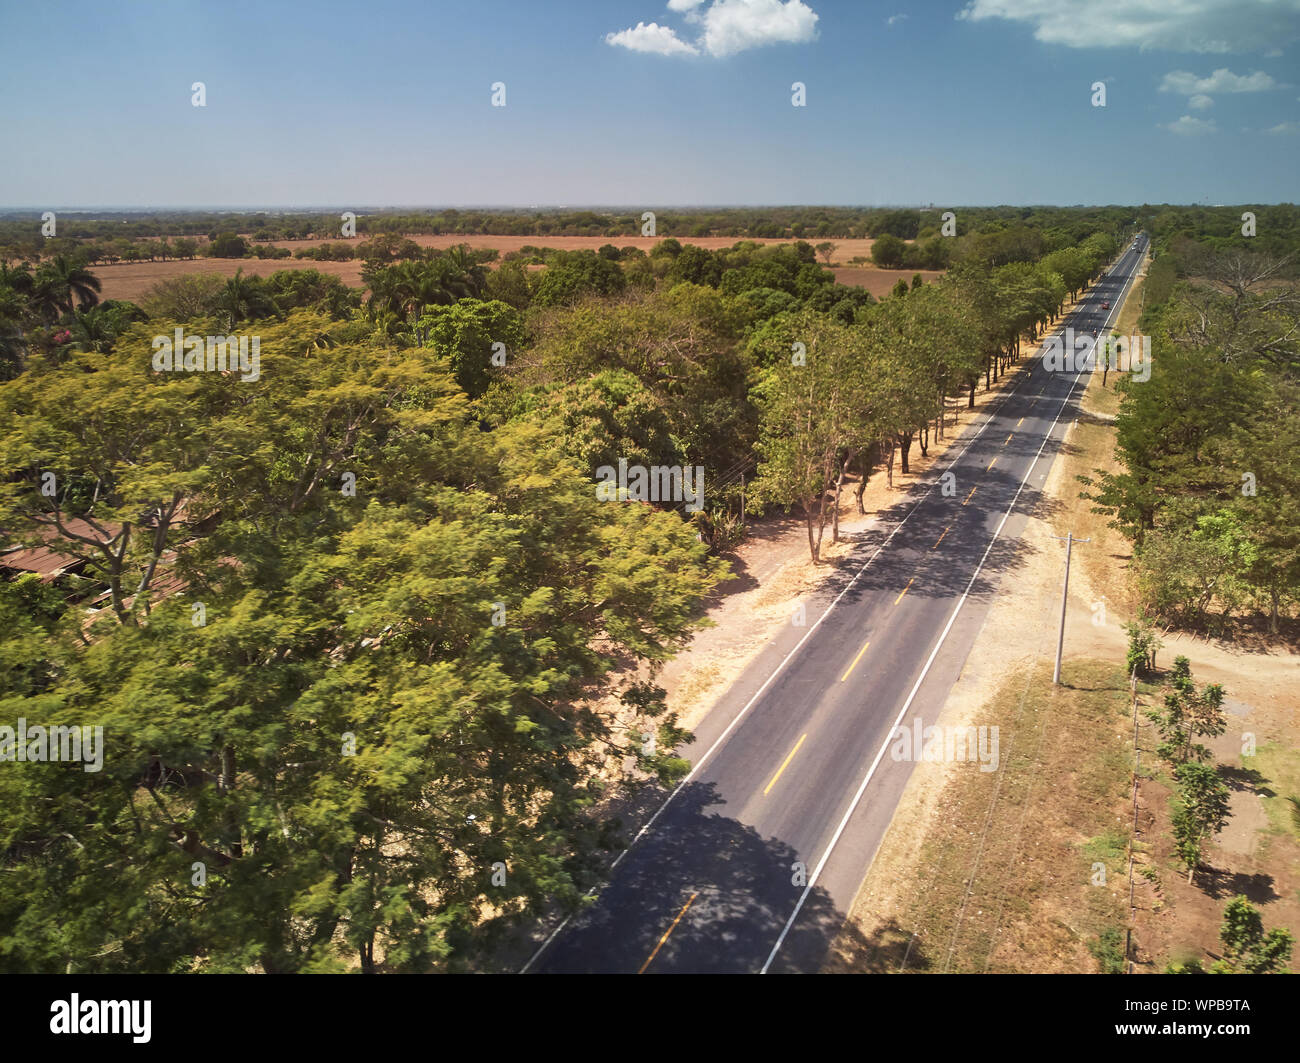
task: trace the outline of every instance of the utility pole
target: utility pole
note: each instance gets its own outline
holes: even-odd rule
[[[1086,543],[1091,539],[1074,539],[1071,531],[1064,537],[1054,536],[1058,539],[1064,539],[1067,544],[1065,575],[1063,587],[1058,642],[1053,681],[1053,685],[1060,685],[1060,679],[1067,600],[1071,554],[1073,542]]]

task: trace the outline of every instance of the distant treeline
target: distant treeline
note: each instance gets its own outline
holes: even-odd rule
[[[824,240],[877,237],[887,234],[906,240],[925,240],[939,235],[944,211],[953,211],[959,237],[1025,227],[1040,231],[1056,247],[1079,242],[1098,231],[1115,233],[1149,226],[1149,220],[1184,209],[1157,207],[966,207],[937,205],[921,209],[891,209],[856,207],[717,208],[693,210],[663,209],[648,204],[645,208],[615,211],[495,210],[356,211],[356,233],[360,237],[383,234],[402,235],[600,236],[612,238],[642,235],[644,209],[655,213],[656,236]],[[56,213],[56,235],[51,239],[42,234],[42,210],[0,212],[0,260],[33,260],[65,252],[83,242],[158,240],[164,237],[206,238],[212,243],[224,234],[242,235],[256,242],[342,238],[341,208],[336,211],[184,211]],[[1240,208],[1225,208],[1224,227],[1240,213]],[[1291,224],[1295,225],[1294,208],[1260,208],[1256,210],[1291,210]]]

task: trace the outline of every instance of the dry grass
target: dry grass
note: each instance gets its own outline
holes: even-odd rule
[[[1050,661],[1011,672],[981,712],[980,721],[999,727],[1000,770],[985,774],[968,765],[917,765],[916,772],[946,772],[947,783],[921,840],[912,878],[891,912],[874,911],[874,927],[859,921],[862,937],[843,937],[828,970],[936,972],[1085,972],[1097,969],[1088,947],[1106,927],[1125,927],[1127,887],[1125,849],[1131,764],[1128,687],[1121,667],[1107,661],[1075,660],[1063,670],[1063,687],[1052,688]],[[883,846],[917,846],[916,836],[892,829]],[[1105,884],[1095,884],[1098,861],[1105,866]],[[901,939],[909,944],[905,964],[896,947]],[[870,904],[871,894],[865,889],[858,902]],[[866,940],[867,947],[853,948],[848,942]]]
[[[464,243],[475,249],[496,249],[503,255],[529,246],[569,250],[596,250],[607,244],[620,248],[631,246],[648,252],[665,237],[619,236],[526,236],[442,234],[438,235],[417,235],[406,237],[421,246],[444,249]],[[727,249],[742,241],[762,244],[791,244],[797,241],[789,238],[725,237],[693,237],[679,236],[673,238],[683,245],[692,244],[708,250]],[[832,262],[846,261],[855,256],[869,256],[873,240],[868,238],[830,239],[835,246]],[[341,241],[329,239],[298,241],[273,241],[274,246],[285,247],[295,250]],[[810,237],[803,240],[815,246],[823,239]],[[367,239],[359,236],[358,242]]]
[[[998,597],[943,710],[942,723],[999,723],[1004,754],[1001,784],[957,765],[917,765],[849,916],[854,929],[841,937],[829,970],[895,970],[919,971],[1097,971],[1100,966],[1087,947],[1107,927],[1122,934],[1129,924],[1126,848],[1132,821],[1132,734],[1128,690],[1122,672],[1125,637],[1119,625],[1132,613],[1128,571],[1130,544],[1080,497],[1076,475],[1116,468],[1113,425],[1092,416],[1111,395],[1098,372],[1087,382],[1080,420],[1073,425],[1018,547],[1025,561],[1013,593]],[[1233,790],[1230,826],[1208,847],[1196,884],[1189,884],[1171,849],[1168,772],[1154,763],[1155,737],[1143,718],[1140,731],[1141,766],[1135,851],[1134,971],[1159,972],[1174,958],[1214,959],[1224,903],[1242,892],[1261,908],[1265,924],[1300,931],[1300,836],[1288,797],[1300,797],[1300,726],[1294,693],[1299,658],[1276,647],[1263,653],[1167,633],[1158,663],[1167,667],[1177,653],[1189,656],[1197,682],[1221,682],[1229,692],[1228,733],[1209,743]],[[1050,687],[1063,547],[1051,537],[1067,530],[1091,542],[1074,550],[1062,689]],[[1244,733],[1257,736],[1258,755],[1240,756]],[[1094,862],[1106,865],[1106,885],[1092,885]],[[1119,324],[1134,332],[1135,310],[1126,305]],[[1158,701],[1158,689],[1143,692],[1142,709]],[[1093,623],[1104,601],[1107,621]]]
[[[94,271],[102,283],[101,299],[137,300],[156,283],[179,276],[198,273],[214,273],[231,278],[240,267],[246,274],[264,276],[282,269],[314,269],[338,277],[345,283],[355,287],[361,287],[361,261],[323,262],[291,258],[287,259],[200,259],[185,261],[120,263],[95,266]],[[463,243],[475,249],[496,249],[503,255],[529,246],[571,250],[596,250],[607,243],[619,247],[634,246],[648,252],[661,239],[645,237],[533,237],[461,235],[419,235],[409,238],[422,247],[446,248]],[[846,271],[853,274],[880,274],[865,284],[875,295],[886,294],[900,276],[911,278],[910,271],[877,271],[868,269]],[[832,261],[841,261],[853,256],[870,254],[871,239],[831,240],[836,246]],[[678,238],[682,244],[693,244],[712,250],[730,247],[744,238],[720,237]],[[296,251],[338,241],[311,240],[307,241],[276,241],[274,245]],[[789,240],[753,238],[759,244],[793,243]],[[862,280],[841,280],[848,284],[864,284]]]
[[[926,283],[931,283],[939,277],[943,275],[943,271],[920,270],[891,270],[868,267],[835,267],[833,271],[837,282],[844,285],[864,287],[874,296],[878,298],[888,295],[900,278],[910,284],[914,275],[919,272]],[[837,251],[836,260],[841,255]]]

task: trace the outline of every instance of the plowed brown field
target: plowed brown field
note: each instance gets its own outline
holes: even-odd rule
[[[348,285],[361,287],[361,263],[315,263],[308,259],[199,259],[164,263],[122,263],[93,266],[103,286],[99,298],[137,300],[157,282],[191,273],[216,273],[233,278],[236,270],[242,268],[244,273],[263,277],[280,269],[316,269],[333,275]],[[648,252],[659,240],[653,237],[461,237],[452,234],[439,237],[411,237],[422,247],[450,247],[463,242],[474,248],[493,248],[503,254],[526,246],[559,248],[563,251],[594,251],[610,242],[617,247],[638,247]],[[900,277],[912,278],[909,270],[860,269],[835,267],[836,281],[865,287],[875,295],[884,295]],[[833,264],[862,255],[871,255],[871,239],[834,240]],[[691,237],[680,240],[713,251],[739,242],[737,237]],[[276,247],[300,248],[317,246],[327,240],[285,240]],[[760,239],[756,243],[790,243],[790,240]],[[927,280],[938,274],[926,273]]]
[[[262,260],[254,259],[199,259],[187,261],[119,263],[92,267],[102,284],[101,299],[138,300],[149,288],[161,281],[188,274],[213,273],[229,277],[242,267],[246,274],[264,276],[281,269],[312,268],[338,277],[347,284],[360,287],[361,261],[343,262],[318,262],[301,259]],[[553,237],[424,235],[411,238],[420,246],[446,248],[463,242],[474,248],[492,248],[505,254],[528,245],[566,250],[595,250],[604,245],[635,246],[648,251],[659,239],[646,237]],[[891,270],[833,265],[838,283],[863,286],[878,297],[887,293],[900,277],[909,280],[915,271]],[[859,256],[870,256],[871,238],[834,240],[833,263],[838,264]],[[680,240],[711,250],[730,247],[741,238],[723,237],[693,237]],[[295,250],[312,247],[328,241],[288,241],[275,244]],[[788,240],[757,239],[758,244],[792,243]],[[921,271],[928,282],[941,274],[931,271]]]

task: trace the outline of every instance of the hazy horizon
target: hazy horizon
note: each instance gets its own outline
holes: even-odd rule
[[[901,202],[860,203],[843,202],[739,203],[637,203],[617,204],[583,203],[512,204],[506,203],[452,203],[379,205],[346,203],[322,204],[160,204],[144,206],[32,204],[0,205],[0,216],[45,209],[66,213],[122,213],[147,214],[168,211],[227,213],[316,213],[348,209],[358,214],[408,211],[431,212],[454,210],[458,211],[535,212],[581,211],[622,213],[657,208],[681,211],[791,209],[893,210],[988,209],[1019,207],[1033,208],[1088,209],[1152,206],[1189,207],[1267,206],[1294,205],[1294,200],[1242,200],[1238,202],[1200,202],[1147,201],[1143,203],[1103,202],[1066,203],[1048,202],[929,203]]]

